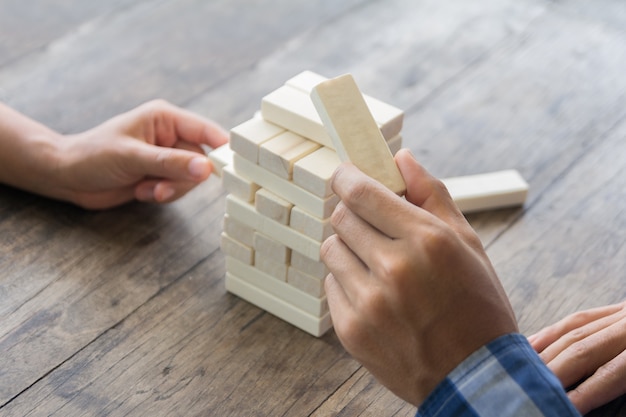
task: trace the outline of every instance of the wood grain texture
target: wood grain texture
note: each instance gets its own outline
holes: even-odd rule
[[[621,301],[626,297],[626,193],[626,48],[626,2],[614,0],[552,2],[547,0],[449,0],[355,0],[336,2],[161,0],[90,2],[63,0],[27,2],[0,0],[0,99],[62,132],[78,132],[151,98],[161,97],[214,119],[229,128],[249,119],[259,108],[262,97],[305,69],[330,77],[352,72],[364,93],[405,110],[403,142],[436,176],[447,177],[516,168],[531,185],[526,207],[469,215],[509,293],[523,332],[528,334],[578,309]],[[180,201],[165,207],[135,204],[111,211],[89,212],[0,185],[0,416],[152,415],[157,416],[253,415],[304,416],[411,416],[416,410],[390,393],[344,351],[332,331],[318,340],[224,291],[224,256],[218,249],[226,199],[218,178],[212,178]],[[594,416],[626,416],[626,401],[622,398],[590,414]]]

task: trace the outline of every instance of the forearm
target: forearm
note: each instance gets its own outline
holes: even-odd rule
[[[0,182],[9,185],[39,194],[50,196],[54,188],[54,180],[57,168],[57,146],[61,135],[41,124],[0,103]]]
[[[562,417],[580,415],[568,399],[559,381],[549,370],[532,349],[524,337],[518,334],[512,334],[500,338],[477,351],[455,369],[437,388],[427,399],[417,413],[417,417],[424,417],[437,415],[478,416],[497,415],[503,417],[511,416]]]

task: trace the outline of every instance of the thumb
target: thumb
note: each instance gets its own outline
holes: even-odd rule
[[[417,161],[408,149],[402,149],[396,153],[395,160],[397,165],[404,179],[407,189],[405,197],[408,201],[441,218],[447,217],[452,213],[461,215],[451,197],[447,189],[443,183],[432,175],[420,164]]]
[[[138,142],[139,147],[136,152],[131,155],[132,163],[135,170],[140,170],[139,174],[143,177],[148,176],[168,179],[176,181],[185,181],[200,182],[208,178],[213,169],[212,164],[206,155],[201,155],[196,152],[187,150],[164,147]]]

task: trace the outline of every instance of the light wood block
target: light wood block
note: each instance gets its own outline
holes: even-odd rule
[[[226,257],[226,271],[236,276],[254,286],[277,297],[307,313],[317,317],[321,317],[329,311],[326,297],[314,297],[296,288],[284,281],[281,281],[261,271],[254,267],[241,262],[234,258]]]
[[[307,236],[315,240],[322,242],[334,233],[330,220],[330,218],[320,219],[299,208],[298,206],[294,206],[291,211],[290,221],[289,223],[290,227]]]
[[[293,183],[314,194],[322,198],[326,198],[333,194],[330,183],[330,181],[334,172],[341,162],[336,152],[328,147],[321,147],[321,148],[299,160],[294,164],[293,175]]]
[[[387,142],[390,151],[394,156],[402,147],[402,135],[398,134]]]
[[[291,249],[284,244],[260,232],[255,232],[253,242],[254,240],[253,246],[257,252],[271,259],[276,262],[284,264],[290,264]]]
[[[251,204],[231,195],[226,196],[226,213],[233,218],[282,243],[288,247],[299,252],[308,257],[316,261],[320,260],[320,252],[321,243],[306,236],[285,225],[283,225],[264,216],[258,213]]]
[[[230,292],[283,320],[316,337],[320,337],[329,330],[332,326],[331,318],[329,313],[324,314],[323,316],[318,318],[303,311],[279,298],[268,293],[227,272],[225,280],[226,289]]]
[[[260,186],[252,181],[236,173],[232,165],[228,165],[223,168],[222,173],[222,177],[223,187],[230,193],[248,202],[254,201],[255,195],[260,188]]]
[[[243,263],[250,265],[254,265],[254,251],[251,247],[247,246],[242,243],[237,241],[226,234],[222,231],[220,244],[222,252],[227,256],[231,257],[238,260]]]
[[[314,260],[296,251],[291,251],[291,267],[295,268],[302,272],[322,280],[329,274],[329,270],[323,262],[319,260]]]
[[[258,212],[282,224],[289,225],[290,214],[293,204],[286,200],[281,198],[263,187],[256,192],[255,201],[255,207]]]
[[[319,117],[308,95],[300,90],[285,85],[275,90],[262,98],[261,109],[262,115],[264,119],[273,123],[281,126],[295,133],[320,144],[326,146],[333,148],[334,146]]]
[[[527,197],[529,186],[517,170],[505,170],[495,172],[475,175],[449,178],[442,180],[448,189],[453,199],[461,211],[465,213],[508,207],[523,205]]]
[[[268,256],[258,252],[255,252],[254,266],[259,270],[267,274],[272,277],[281,281],[286,281],[287,279],[288,264],[277,262]],[[306,292],[310,294],[310,292],[304,291]]]
[[[323,219],[329,217],[340,199],[334,194],[326,198],[319,197],[299,187],[292,182],[279,177],[263,168],[236,154],[234,156],[234,166],[236,173],[249,179],[254,179],[254,182],[285,199],[304,210],[315,216]]]
[[[330,136],[334,142],[336,151],[342,161],[349,161],[353,163],[366,174],[382,183],[397,194],[404,194],[406,186],[387,144],[371,114],[351,74],[347,74],[324,82],[315,87],[311,93],[311,97]]]
[[[303,137],[292,132],[287,131],[267,141],[262,144],[259,151],[258,164],[282,178],[290,180],[292,177],[294,163],[303,157],[311,153],[320,148],[319,144],[313,141],[308,140]]]
[[[285,129],[269,122],[258,117],[254,117],[231,129],[230,134],[230,147],[232,151],[255,163],[258,163],[259,148],[262,144],[284,132]]]
[[[374,119],[377,123],[384,137],[389,140],[398,135],[402,128],[403,124],[404,114],[402,110],[363,93],[363,97]],[[303,72],[289,79],[285,84],[301,91],[309,95],[314,87],[327,80],[327,78],[311,71],[303,71]]]
[[[314,297],[322,297],[325,295],[324,284],[324,280],[307,274],[293,267],[289,267],[287,274],[287,282],[296,288]]]
[[[229,142],[208,153],[208,156],[212,163],[214,168],[213,173],[218,176],[222,177],[223,167],[227,166],[232,164],[233,152],[230,147]]]
[[[231,218],[227,213],[224,217],[223,228],[224,232],[229,236],[241,243],[247,246],[252,247],[254,246],[254,236],[255,230],[252,228],[236,220]]]

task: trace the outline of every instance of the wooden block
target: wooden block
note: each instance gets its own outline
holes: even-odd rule
[[[319,197],[299,187],[292,182],[279,177],[263,168],[236,154],[234,156],[234,166],[236,173],[249,179],[254,179],[254,182],[285,199],[304,210],[319,218],[326,218],[330,216],[339,200],[337,196],[334,194],[326,198]]]
[[[516,170],[507,170],[489,173],[467,176],[449,178],[442,180],[448,189],[453,199],[461,211],[465,213],[515,206],[523,205],[526,199],[529,187],[527,183]]]
[[[231,149],[229,143],[227,143],[209,152],[208,157],[212,161],[214,169],[213,168],[213,173],[221,177],[224,167],[232,164],[233,151]]]
[[[320,145],[313,141],[308,140],[303,137],[292,132],[287,131],[267,141],[262,144],[259,151],[258,164],[273,173],[284,179],[290,180],[292,177],[294,163],[303,157],[311,153],[320,148]]]
[[[279,135],[285,131],[282,127],[278,126],[258,117],[254,117],[231,129],[230,134],[230,147],[232,151],[257,164],[258,162],[259,147],[268,140]]]
[[[268,256],[260,253],[259,252],[255,252],[254,266],[259,270],[276,279],[283,281],[287,281],[287,276],[288,264],[277,262]]]
[[[329,330],[332,326],[331,318],[329,313],[324,314],[321,318],[311,315],[284,301],[279,298],[268,293],[231,274],[227,273],[225,281],[226,289],[230,292],[283,320],[308,333],[316,337],[320,337]]]
[[[314,194],[322,198],[326,198],[333,194],[330,184],[330,180],[334,172],[341,162],[336,152],[328,147],[321,147],[321,148],[299,160],[294,164],[293,175],[293,183]]]
[[[394,155],[402,148],[402,136],[399,134],[394,137],[394,138],[390,139],[387,143],[389,147],[391,153]]]
[[[260,188],[260,186],[248,179],[236,173],[232,165],[223,167],[222,174],[223,187],[230,193],[248,202],[254,201],[255,195]]]
[[[323,280],[305,273],[293,267],[288,268],[287,282],[302,291],[315,297],[323,297],[325,294]]]
[[[289,224],[290,214],[293,204],[288,201],[281,198],[263,187],[256,192],[255,199],[255,207],[257,212],[285,225]]]
[[[252,228],[236,220],[231,218],[227,213],[224,217],[224,222],[223,229],[226,234],[236,240],[247,246],[252,247],[254,246],[254,236],[255,230]]]
[[[366,174],[382,183],[397,194],[404,194],[406,186],[387,144],[371,114],[351,74],[347,74],[324,82],[314,88],[311,95],[313,101],[342,161],[349,161],[353,163]]]
[[[288,247],[299,252],[308,257],[316,261],[320,260],[320,252],[321,243],[306,236],[285,225],[283,225],[264,216],[258,213],[251,204],[231,195],[226,196],[226,213],[233,218],[282,243]]]
[[[226,257],[226,271],[244,280],[250,284],[277,297],[307,313],[317,317],[321,317],[328,312],[328,306],[326,297],[314,297],[288,284],[287,282],[278,280],[261,271],[254,267],[241,262],[234,258]]]
[[[308,95],[303,92],[289,86],[283,86],[263,97],[261,105],[261,110],[263,118],[268,121],[281,126],[295,133],[320,144],[324,146],[334,147],[332,142],[320,120],[318,115]]]
[[[319,260],[314,260],[296,251],[291,251],[291,267],[321,280],[322,280],[328,275],[329,271],[325,264]]]
[[[251,247],[247,246],[242,243],[235,240],[222,231],[220,244],[222,252],[227,256],[231,257],[238,260],[243,263],[250,265],[254,265],[254,251]]]
[[[364,94],[363,97],[373,117],[377,123],[384,137],[389,140],[399,134],[403,125],[404,114],[402,110],[369,96]],[[303,71],[303,72],[289,79],[285,84],[301,91],[309,95],[315,86],[327,80],[327,78],[311,71]]]
[[[295,230],[317,241],[323,242],[323,241],[334,233],[330,220],[330,218],[320,219],[299,208],[298,206],[294,206],[291,211],[289,225]]]
[[[291,249],[284,244],[260,232],[254,232],[253,247],[259,253],[271,259],[276,262],[284,264],[290,264]]]

